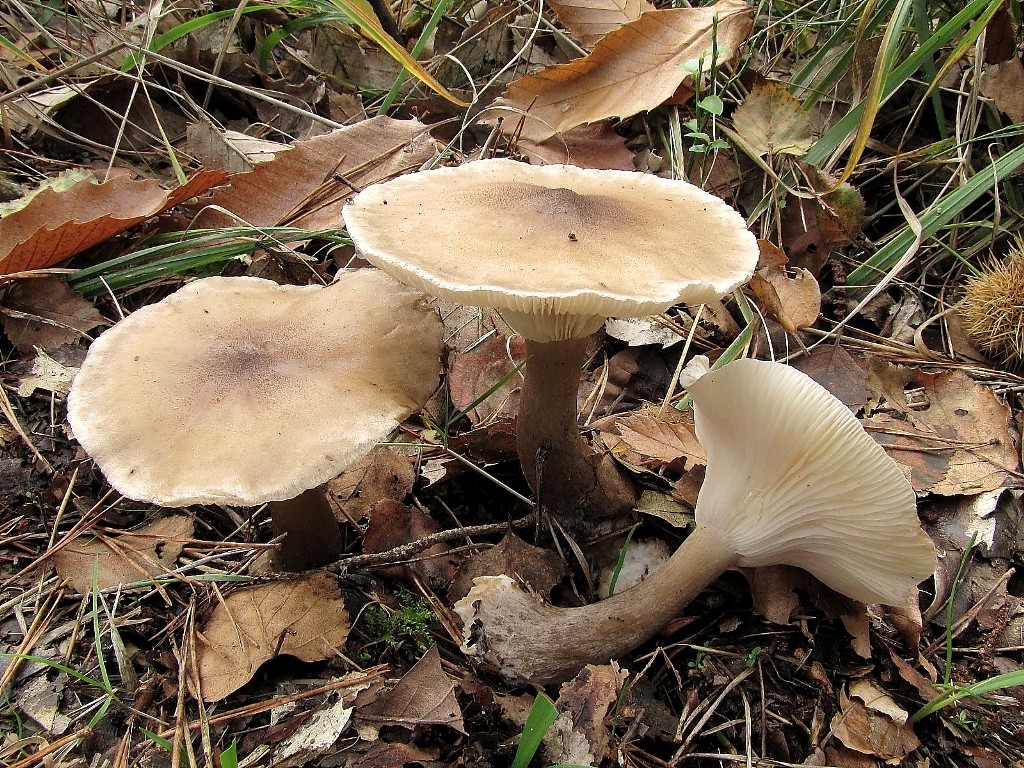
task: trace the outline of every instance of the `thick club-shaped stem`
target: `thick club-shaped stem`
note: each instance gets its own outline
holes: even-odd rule
[[[305,491],[293,499],[268,503],[274,537],[284,536],[275,554],[275,564],[284,571],[299,571],[312,569],[333,562],[340,554],[343,548],[341,532],[322,486]]]
[[[562,341],[546,342],[526,341],[527,362],[517,425],[517,444],[524,474],[541,504],[572,529],[584,528],[598,520],[627,512],[635,503],[635,489],[608,454],[596,454],[580,434],[577,422],[577,396],[580,372],[585,359],[587,341],[585,337]]]
[[[698,526],[661,569],[636,586],[598,602],[575,608],[557,608],[524,591],[507,576],[477,578],[470,593],[455,605],[464,622],[465,641],[472,651],[497,667],[503,676],[513,681],[546,684],[567,679],[587,664],[600,664],[629,652],[664,628],[694,597],[740,560],[729,541],[712,529]]]

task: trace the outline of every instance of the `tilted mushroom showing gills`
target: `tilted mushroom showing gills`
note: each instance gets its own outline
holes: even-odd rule
[[[342,212],[349,232],[362,256],[396,278],[427,293],[467,305],[494,308],[526,339],[527,362],[517,426],[517,443],[524,472],[537,497],[562,520],[573,524],[618,513],[633,506],[634,489],[608,456],[595,456],[578,432],[576,406],[579,377],[585,358],[587,339],[609,316],[638,317],[662,312],[681,301],[694,304],[714,300],[749,280],[758,258],[758,246],[741,216],[720,199],[686,182],[663,179],[650,174],[549,165],[540,167],[494,158],[405,176],[362,190]]]
[[[139,309],[95,340],[68,396],[68,419],[78,440],[103,471],[112,486],[127,497],[168,506],[211,503],[252,506],[270,502],[275,534],[287,533],[277,563],[287,569],[311,568],[339,554],[341,532],[321,493],[302,494],[337,475],[425,403],[439,383],[442,327],[435,311],[426,306],[424,296],[374,269],[343,273],[330,286],[290,286],[250,277],[213,277],[196,280],[160,302]]]
[[[935,551],[916,514],[914,492],[895,462],[874,442],[844,405],[809,377],[782,364],[741,359],[701,378],[692,387],[696,433],[707,454],[707,471],[695,508],[696,528],[664,566],[638,585],[605,600],[578,608],[557,608],[524,591],[506,576],[477,578],[471,591],[454,608],[463,620],[466,650],[494,664],[507,679],[545,684],[569,678],[588,663],[601,663],[625,654],[656,634],[708,585],[730,568],[785,564],[804,568],[834,590],[865,603],[907,604],[912,588],[935,571]]]

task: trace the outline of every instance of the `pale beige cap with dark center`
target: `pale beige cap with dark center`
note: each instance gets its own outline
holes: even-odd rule
[[[533,166],[505,159],[491,159],[403,176],[362,190],[342,211],[350,235],[363,257],[403,282],[437,296],[469,305],[497,308],[522,335],[541,342],[589,335],[608,317],[637,317],[660,312],[679,302],[694,304],[714,300],[749,280],[758,259],[757,243],[739,214],[720,199],[688,183],[636,172],[585,169],[562,165]]]
[[[172,506],[205,503],[250,505],[289,499],[332,478],[388,434],[430,397],[439,382],[442,326],[422,294],[400,284],[378,270],[366,269],[341,274],[331,286],[290,286],[252,277],[214,277],[197,280],[160,302],[136,311],[95,340],[68,396],[68,418],[77,439],[103,471],[111,485],[127,497]]]

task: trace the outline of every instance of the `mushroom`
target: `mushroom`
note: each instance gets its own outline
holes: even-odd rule
[[[91,347],[68,396],[68,419],[77,440],[97,463],[113,487],[129,498],[175,507],[193,504],[270,505],[275,535],[287,534],[277,557],[278,566],[291,570],[313,567],[335,558],[341,549],[340,529],[318,486],[339,473],[423,405],[439,384],[442,328],[436,313],[427,307],[422,294],[401,285],[376,269],[343,272],[331,286],[291,286],[251,277],[213,277],[196,280],[160,302],[141,308],[100,336]]]
[[[758,248],[742,217],[722,200],[686,182],[633,172],[583,169],[563,165],[533,166],[505,159],[491,159],[399,177],[363,190],[342,211],[349,233],[364,258],[400,280],[427,293],[468,305],[498,309],[511,327],[526,339],[527,360],[517,427],[517,443],[524,474],[539,501],[572,527],[586,520],[615,515],[632,508],[636,496],[632,485],[608,455],[595,455],[581,436],[577,423],[577,391],[588,340],[608,316],[639,317],[661,312],[679,302],[700,303],[716,299],[748,280],[758,260]]]
[[[695,507],[696,528],[658,571],[636,586],[603,601],[576,608],[557,608],[520,589],[508,576],[478,577],[468,595],[454,606],[463,621],[465,649],[495,665],[507,679],[545,684],[567,678],[589,663],[602,663],[626,653],[656,634],[697,595],[729,568],[785,564],[805,569],[834,590],[865,603],[907,604],[912,588],[935,571],[935,549],[917,520],[914,491],[898,466],[866,432],[847,407],[805,374],[781,364],[741,359],[702,377],[692,387],[696,433],[708,456],[706,476]]]

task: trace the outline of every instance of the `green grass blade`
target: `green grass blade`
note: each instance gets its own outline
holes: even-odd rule
[[[934,75],[924,96],[931,96],[949,70],[967,54],[974,45],[980,35],[987,27],[991,20],[1002,5],[1001,0],[992,0],[982,15],[972,23],[967,32],[960,40]]]
[[[231,18],[238,12],[235,8],[212,12],[186,21],[154,37],[147,50],[159,51],[169,45],[193,33],[227,18]],[[121,72],[127,72],[136,68],[145,54],[139,50],[125,57],[120,66]],[[259,11],[274,9],[280,9],[279,5],[258,3],[246,6],[241,12],[246,13],[253,13]]]
[[[923,706],[910,719],[910,723],[915,723],[928,716],[964,698],[980,696],[1010,687],[1024,686],[1024,669],[1005,673],[978,682],[972,685],[961,687],[955,687],[938,695]]]
[[[270,56],[276,46],[289,36],[306,28],[344,21],[348,19],[341,14],[329,12],[306,15],[294,20],[283,26],[269,33],[257,52],[257,59],[260,69],[266,71],[268,66]]]
[[[849,180],[857,166],[870,138],[872,128],[882,103],[887,83],[897,57],[904,43],[904,24],[915,0],[900,0],[884,32],[879,52],[865,98],[861,102],[861,115],[845,167],[836,183],[836,187]]]
[[[47,70],[41,63],[20,48],[5,36],[0,34],[0,47],[8,51],[13,55],[26,63],[38,71],[45,73]]]
[[[924,61],[933,57],[935,53],[948,43],[955,33],[993,3],[999,4],[1000,0],[972,0],[968,5],[933,33],[929,39],[912,53],[900,64],[893,68],[891,74],[886,78],[881,97],[883,102],[899,87],[923,66]],[[856,105],[814,144],[803,159],[813,165],[820,165],[842,146],[860,122],[864,107],[863,102]]]
[[[376,43],[411,74],[437,93],[459,107],[467,107],[468,105],[453,95],[438,81],[401,45],[386,32],[368,4],[359,0],[326,0],[332,5],[348,16],[364,35]]]
[[[942,197],[919,216],[923,239],[932,236],[988,191],[1014,173],[1024,165],[1024,145],[1020,145],[995,160],[990,166],[976,174],[965,184]],[[863,264],[848,275],[847,282],[848,286],[866,286],[883,274],[897,262],[914,243],[916,236],[910,227],[906,226]]]
[[[411,51],[411,55],[414,59],[421,54],[427,42],[432,36],[439,23],[452,4],[454,0],[440,0],[437,4]],[[376,115],[386,115],[391,108],[406,78],[406,70],[402,70],[386,95]]]
[[[544,693],[538,693],[528,714],[524,728],[511,768],[527,768],[541,744],[544,736],[557,717],[558,713],[552,701]]]

